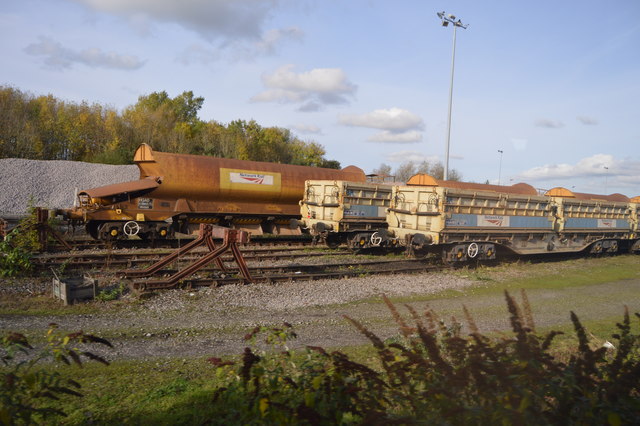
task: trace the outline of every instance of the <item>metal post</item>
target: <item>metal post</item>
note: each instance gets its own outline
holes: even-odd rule
[[[447,131],[446,150],[445,155],[444,180],[448,180],[450,149],[451,120],[452,112],[452,99],[453,91],[454,75],[455,57],[456,35],[456,25],[454,25],[453,32],[453,46],[452,50],[451,73],[448,108]]]
[[[501,168],[502,162],[503,150],[498,150],[498,153],[500,153],[499,171],[499,175],[498,184],[499,186],[501,183]]]
[[[607,195],[607,185],[608,173],[609,167],[605,166],[604,165],[605,173],[605,180],[604,195]]]
[[[451,127],[452,105],[455,59],[456,37],[456,30],[458,26],[466,29],[468,25],[463,25],[460,19],[456,21],[454,15],[446,15],[444,11],[436,14],[442,19],[442,25],[446,27],[449,23],[453,23],[453,45],[452,50],[451,73],[451,78],[449,94],[448,114],[447,125],[447,133],[445,157],[444,172],[444,180],[448,180],[449,174],[450,141]]]

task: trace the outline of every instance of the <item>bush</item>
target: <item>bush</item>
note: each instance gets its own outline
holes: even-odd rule
[[[40,245],[38,240],[36,211],[33,207],[29,207],[30,214],[20,221],[17,227],[10,232],[0,244],[0,277],[13,277],[31,271],[33,268],[31,261],[32,254],[40,249]]]
[[[389,300],[384,299],[400,328],[401,337],[386,343],[354,319],[345,317],[371,341],[377,353],[379,365],[375,367],[356,362],[340,351],[329,352],[317,347],[308,347],[302,359],[291,355],[286,346],[286,340],[296,337],[290,326],[277,329],[257,328],[246,337],[254,348],[247,347],[239,362],[210,358],[224,384],[214,394],[214,423],[219,424],[498,424],[631,424],[640,419],[640,337],[631,333],[629,313],[625,311],[623,322],[618,324],[619,333],[612,335],[616,354],[610,354],[607,347],[591,348],[587,333],[575,314],[571,313],[578,345],[571,357],[562,362],[552,355],[551,345],[558,332],[551,332],[541,336],[536,333],[531,312],[524,293],[524,311],[509,294],[505,292],[513,335],[508,337],[490,338],[479,333],[471,316],[465,311],[471,334],[463,338],[460,323],[445,324],[431,310],[422,316],[407,305],[414,323],[411,327]],[[265,342],[281,352],[273,354],[255,353],[258,335],[265,335]]]
[[[23,334],[9,333],[1,339],[0,358],[4,366],[0,371],[0,423],[6,425],[39,423],[57,416],[64,416],[65,412],[48,406],[47,401],[58,400],[64,395],[81,397],[80,389],[82,385],[71,379],[63,379],[59,372],[39,367],[41,363],[51,360],[69,365],[73,363],[82,367],[82,357],[108,365],[109,364],[104,358],[75,346],[97,343],[112,346],[108,341],[98,337],[80,332],[64,335],[58,332],[56,324],[51,324],[46,336],[46,346],[39,352],[33,353],[34,349]]]

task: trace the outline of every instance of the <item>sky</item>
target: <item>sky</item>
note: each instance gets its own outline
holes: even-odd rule
[[[172,98],[187,90],[205,99],[198,116],[205,121],[255,120],[261,125],[288,128],[301,140],[318,142],[325,147],[328,159],[336,159],[344,166],[355,164],[369,173],[384,163],[396,168],[405,161],[444,161],[452,64],[453,26],[443,27],[437,12],[455,15],[467,28],[456,29],[449,168],[457,170],[466,181],[512,184],[523,181],[543,190],[560,186],[579,192],[606,194],[619,192],[631,197],[640,195],[640,2],[636,0],[497,1],[455,0],[0,0],[0,83],[37,96],[49,94],[66,101],[96,103],[121,110],[136,103],[139,96],[165,90]]]

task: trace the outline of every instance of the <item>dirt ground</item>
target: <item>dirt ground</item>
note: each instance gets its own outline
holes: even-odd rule
[[[11,307],[29,304],[29,297],[14,291],[0,293],[1,301],[0,329],[22,332],[30,336],[42,336],[52,321],[68,332],[80,330],[107,338],[115,348],[104,353],[109,360],[163,357],[194,357],[239,354],[246,345],[242,337],[256,325],[278,326],[285,322],[293,325],[299,337],[290,346],[318,345],[327,348],[362,344],[368,341],[342,317],[347,315],[361,322],[383,339],[396,335],[398,329],[381,297],[383,293],[394,299],[399,310],[409,316],[403,302],[407,302],[420,313],[430,308],[448,322],[453,315],[464,323],[463,305],[467,307],[482,332],[509,330],[507,309],[502,289],[509,283],[509,267],[487,272],[482,279],[462,273],[450,273],[368,277],[318,282],[297,282],[267,285],[231,286],[190,291],[171,290],[138,300],[130,296],[115,302],[92,302],[81,307],[60,308],[58,301],[51,300],[51,310],[43,309],[35,314],[8,313]],[[613,323],[622,319],[625,304],[633,312],[640,312],[640,279],[625,280],[561,288],[537,288],[527,290],[537,328],[556,327],[570,324],[570,311],[574,311],[582,321],[609,319]],[[28,286],[18,281],[10,284],[15,287]],[[518,290],[512,290],[519,300]],[[594,336],[604,340],[608,336]]]

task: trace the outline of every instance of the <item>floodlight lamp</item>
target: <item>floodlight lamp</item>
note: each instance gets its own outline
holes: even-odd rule
[[[444,10],[443,12],[438,12],[437,15],[439,18],[444,19],[445,14]]]
[[[450,14],[448,16],[449,19],[454,20],[455,20],[456,17],[454,15]]]
[[[443,27],[447,27],[449,23],[448,21],[444,20],[443,19],[442,24]]]

